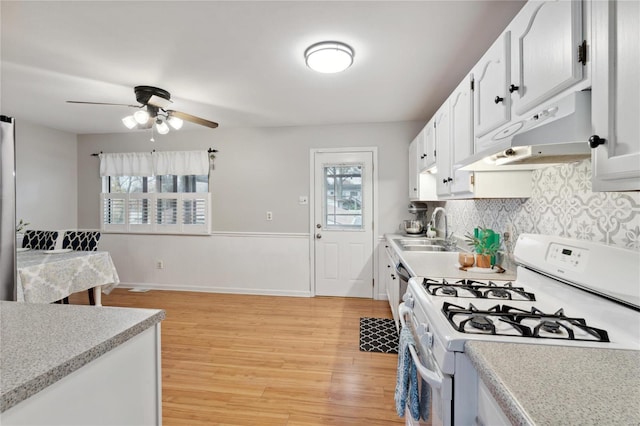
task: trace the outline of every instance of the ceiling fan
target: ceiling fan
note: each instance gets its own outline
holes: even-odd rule
[[[181,128],[183,124],[183,120],[207,127],[214,128],[218,128],[218,123],[201,118],[193,115],[178,111],[167,109],[172,102],[170,93],[163,89],[150,86],[135,86],[134,91],[138,105],[98,102],[76,101],[66,101],[67,103],[101,105],[125,106],[139,109],[135,113],[122,119],[124,125],[130,129],[136,128],[143,129],[147,129],[151,128],[155,125],[155,129],[161,134],[165,134],[169,132],[169,127],[167,123],[177,130]]]

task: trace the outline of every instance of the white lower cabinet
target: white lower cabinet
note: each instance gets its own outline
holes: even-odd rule
[[[476,422],[478,426],[510,426],[511,423],[506,416],[482,380],[478,380],[478,384],[477,399],[478,397]]]
[[[161,408],[160,323],[137,335],[1,414],[1,422],[2,426],[25,425],[71,426],[97,425],[162,425]]]
[[[398,307],[400,303],[400,281],[396,274],[395,269],[396,261],[392,253],[392,249],[386,241],[382,243],[379,255],[379,278],[384,283],[390,307],[397,330],[399,330],[399,322]]]
[[[592,5],[593,15],[593,35],[592,112],[594,134],[589,140],[592,150],[593,191],[617,191],[640,190],[640,108],[640,81],[638,77],[638,71],[640,67],[640,1],[594,1]]]

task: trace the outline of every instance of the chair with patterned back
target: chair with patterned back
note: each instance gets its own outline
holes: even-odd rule
[[[23,237],[22,246],[24,248],[28,248],[36,250],[51,250],[55,249],[56,241],[58,237],[58,231],[26,230]]]
[[[64,249],[71,249],[75,251],[97,251],[98,244],[102,233],[98,231],[65,231],[62,245]]]
[[[71,249],[75,251],[97,251],[98,244],[102,233],[98,231],[66,231],[64,234],[62,243],[63,249]],[[93,291],[93,289],[88,289],[89,301],[90,305],[95,305],[95,301]]]

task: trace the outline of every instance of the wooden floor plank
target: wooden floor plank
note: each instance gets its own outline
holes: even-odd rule
[[[398,355],[361,352],[358,346],[360,317],[391,318],[388,302],[363,299],[322,297],[310,298],[281,297],[166,291],[132,292],[119,288],[103,298],[104,306],[115,306],[165,309],[167,317],[162,326],[163,422],[165,426],[182,425],[250,425],[307,426],[322,425],[401,425],[405,422],[395,414],[393,395]],[[87,304],[85,293],[72,295],[70,303]]]

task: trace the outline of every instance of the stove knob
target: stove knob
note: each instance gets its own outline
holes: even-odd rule
[[[410,309],[412,309],[414,306],[414,299],[407,293],[405,293],[405,295],[403,298],[405,305],[406,306]]]
[[[433,345],[433,334],[429,332],[421,336],[420,339],[422,346],[426,347],[427,348],[431,348]]]

